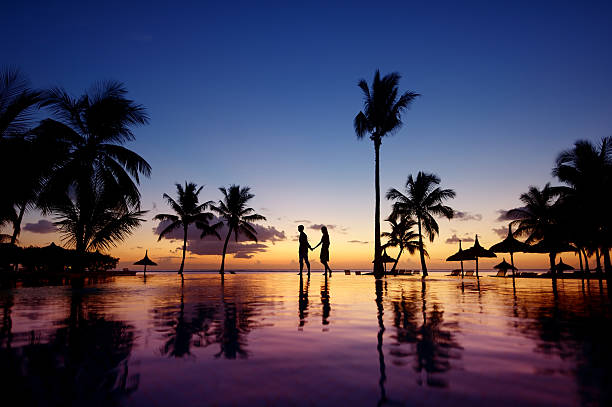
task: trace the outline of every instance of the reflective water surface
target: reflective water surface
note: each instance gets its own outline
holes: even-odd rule
[[[559,281],[554,288],[550,280],[525,279],[516,281],[486,277],[477,280],[433,276],[424,283],[418,277],[398,276],[376,282],[371,276],[346,276],[338,273],[328,279],[318,273],[302,278],[292,273],[246,273],[226,276],[223,285],[218,274],[187,274],[183,288],[176,274],[130,276],[58,286],[12,288],[0,290],[0,390],[4,400],[17,400],[9,405],[71,406],[288,405],[403,405],[612,406],[612,347],[610,300],[605,282]]]

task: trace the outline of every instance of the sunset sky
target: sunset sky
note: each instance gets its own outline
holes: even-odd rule
[[[148,219],[133,236],[111,251],[123,268],[143,257],[146,248],[160,270],[178,268],[180,240],[157,240],[155,214],[169,211],[161,194],[175,194],[174,182],[190,181],[204,186],[202,200],[219,200],[218,187],[231,184],[250,185],[255,196],[251,203],[268,221],[261,223],[259,244],[244,242],[231,246],[226,268],[288,269],[297,266],[297,225],[303,223],[313,245],[320,239],[319,225],[328,225],[332,244],[330,265],[333,269],[368,268],[373,257],[374,149],[370,140],[357,140],[351,123],[364,102],[357,83],[362,77],[370,83],[376,68],[383,74],[395,71],[401,73],[400,90],[423,94],[404,115],[404,128],[382,142],[381,153],[381,191],[403,187],[408,175],[423,171],[439,174],[443,187],[455,189],[458,197],[448,203],[461,215],[452,221],[440,220],[440,236],[429,247],[431,269],[454,267],[443,260],[457,250],[456,238],[477,235],[487,248],[506,234],[507,223],[499,220],[500,211],[519,206],[519,195],[529,187],[555,181],[550,174],[557,154],[578,139],[595,140],[612,135],[612,2],[438,2],[427,6],[410,2],[320,3],[299,4],[200,2],[152,2],[146,6],[107,0],[102,7],[84,3],[14,2],[3,5],[4,22],[0,28],[1,65],[19,67],[36,88],[62,86],[76,97],[97,81],[115,79],[124,82],[131,98],[147,108],[152,123],[135,129],[137,140],[128,145],[151,163],[152,177],[141,182],[142,205]],[[186,263],[186,270],[218,268],[222,242],[201,242],[194,228]],[[21,245],[39,245],[62,242],[48,219],[33,211],[25,217]],[[516,255],[518,268],[547,267],[547,255]],[[418,256],[405,256],[400,267],[418,268]],[[390,203],[382,199],[382,220],[389,214]],[[562,261],[578,266],[573,254],[565,254]],[[314,268],[320,268],[317,252],[312,254]],[[482,260],[484,268],[502,259]]]

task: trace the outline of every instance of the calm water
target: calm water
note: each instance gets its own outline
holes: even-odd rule
[[[290,273],[247,273],[226,276],[223,286],[218,274],[187,274],[183,289],[176,274],[150,274],[145,282],[142,276],[122,277],[75,286],[25,287],[0,291],[0,339],[1,393],[5,399],[21,400],[9,405],[67,406],[72,405],[179,406],[204,405],[334,405],[375,406],[466,405],[603,406],[612,404],[612,362],[611,307],[605,282],[559,281],[555,291],[550,280],[517,280],[515,290],[511,279],[484,278],[463,280],[435,275],[422,284],[420,278],[399,276],[376,283],[371,276],[346,276],[337,272],[330,280],[315,272],[309,280]]]

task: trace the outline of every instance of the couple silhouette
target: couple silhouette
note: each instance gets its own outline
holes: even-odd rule
[[[326,226],[321,226],[322,237],[319,243],[315,247],[311,247],[308,241],[308,237],[304,231],[304,225],[298,225],[299,237],[299,253],[300,275],[302,275],[304,263],[306,264],[309,276],[310,274],[310,263],[308,257],[308,249],[313,250],[321,245],[320,258],[320,262],[324,265],[325,269],[323,274],[327,274],[328,270],[331,277],[332,271],[328,264],[329,260],[329,251],[330,241],[328,231]]]

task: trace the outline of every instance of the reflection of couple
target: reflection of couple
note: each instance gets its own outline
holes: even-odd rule
[[[324,265],[325,269],[324,275],[329,271],[331,277],[332,271],[328,265],[329,259],[329,251],[330,241],[328,231],[325,226],[321,226],[322,237],[320,242],[315,247],[311,247],[308,241],[308,237],[304,232],[304,226],[299,224],[298,229],[300,233],[299,238],[299,252],[300,274],[302,273],[304,264],[305,262],[310,276],[310,263],[308,259],[308,249],[312,250],[316,249],[321,244],[320,259],[321,263]]]

